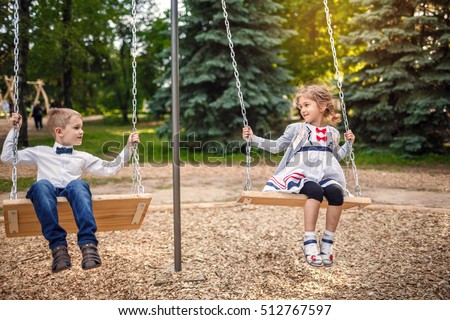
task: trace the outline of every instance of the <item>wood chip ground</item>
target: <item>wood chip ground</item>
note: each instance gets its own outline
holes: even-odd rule
[[[231,205],[214,208],[192,208],[183,210],[182,248],[183,272],[173,272],[173,236],[172,213],[168,210],[150,211],[141,229],[137,231],[99,233],[99,250],[104,263],[100,268],[87,271],[80,269],[81,257],[74,234],[68,237],[73,266],[71,270],[55,274],[50,273],[51,256],[43,237],[13,239],[5,238],[4,226],[0,225],[0,237],[2,244],[0,248],[0,299],[236,299],[449,299],[449,240],[450,210],[427,209],[405,210],[349,210],[343,215],[335,245],[336,261],[332,268],[312,268],[305,263],[300,247],[303,225],[301,209],[272,207],[238,206]],[[325,212],[321,212],[318,224],[319,230],[323,230]]]

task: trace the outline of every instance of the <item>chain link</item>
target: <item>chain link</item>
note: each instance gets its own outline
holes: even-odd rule
[[[137,51],[136,28],[136,0],[132,0],[132,111],[132,123],[133,125],[132,132],[136,132],[137,114],[137,71],[136,73],[137,65],[136,61]],[[139,151],[138,144],[134,142],[133,146],[132,165],[132,192],[136,194],[140,194],[144,193],[144,188],[142,184],[142,178],[139,163]]]
[[[349,129],[349,125],[344,97],[344,94],[342,88],[342,78],[340,73],[339,68],[333,33],[330,13],[327,0],[323,0],[324,8],[325,12],[328,31],[330,39],[330,43],[334,64],[336,80],[339,91],[339,95],[342,111],[344,121],[345,131],[347,132]],[[349,162],[351,162],[354,177],[355,185],[355,191],[358,197],[362,196],[361,189],[359,182],[357,170],[355,162],[355,157],[352,144],[350,141],[347,141],[351,150],[350,154],[345,160],[347,167],[349,166]]]
[[[14,27],[14,99],[14,113],[19,113],[19,90],[18,86],[19,82],[19,7],[18,0],[15,0],[14,5],[14,17],[13,21]],[[136,127],[137,119],[137,101],[136,70],[137,65],[136,60],[137,52],[136,29],[136,0],[132,0],[132,55],[133,59],[132,64],[132,84],[133,82],[132,93],[133,98],[132,101],[133,114],[132,119],[133,126],[132,130],[133,132],[137,131]],[[133,183],[132,189],[135,194],[139,194],[144,193],[144,188],[142,184],[142,178],[139,165],[139,153],[138,146],[136,143],[133,147],[132,163],[133,169],[132,177]],[[17,199],[17,165],[18,159],[17,148],[18,144],[19,128],[18,124],[14,124],[13,149],[13,156],[14,156],[12,172],[12,181],[13,185],[11,190],[10,199]]]
[[[244,127],[248,126],[248,120],[246,115],[246,111],[245,104],[242,91],[241,90],[240,75],[238,70],[238,66],[235,58],[234,45],[232,39],[230,24],[228,18],[228,14],[225,0],[221,0],[226,29],[228,42],[230,50],[230,56],[232,60],[232,64],[234,71],[235,81],[243,119],[243,125]],[[250,138],[246,138],[246,179],[245,190],[250,192],[251,186],[251,180],[250,176],[251,166],[251,155],[250,157],[251,149],[251,143]]]
[[[14,73],[13,84],[14,96],[13,107],[14,113],[19,113],[19,5],[18,0],[15,0],[14,5],[14,16],[13,20],[14,32]],[[17,177],[18,147],[19,125],[18,123],[14,124],[13,145],[13,154],[12,181],[12,186],[10,195],[10,199],[13,200],[17,199]]]

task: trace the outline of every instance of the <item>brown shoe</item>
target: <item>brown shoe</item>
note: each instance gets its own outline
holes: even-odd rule
[[[81,245],[82,259],[82,269],[86,270],[94,268],[101,266],[101,261],[100,257],[98,253],[97,246],[89,243],[82,246]]]
[[[67,247],[63,245],[61,245],[52,250],[53,261],[52,266],[52,272],[56,273],[67,269],[70,269],[71,265],[71,262],[70,257],[68,253]]]

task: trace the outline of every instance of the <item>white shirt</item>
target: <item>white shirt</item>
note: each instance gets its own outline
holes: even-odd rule
[[[103,160],[86,152],[73,150],[73,154],[56,154],[56,147],[63,147],[55,141],[54,147],[44,146],[36,146],[17,151],[18,159],[17,164],[36,164],[38,169],[37,176],[38,181],[44,179],[48,180],[56,187],[65,188],[70,181],[80,179],[83,173],[87,172],[98,175],[105,176],[112,176],[118,173],[131,156],[131,152],[128,148],[124,148],[120,154],[112,161]],[[1,156],[1,160],[5,163],[12,164],[14,160],[13,150],[14,142],[13,140],[14,130],[10,130],[5,140]]]

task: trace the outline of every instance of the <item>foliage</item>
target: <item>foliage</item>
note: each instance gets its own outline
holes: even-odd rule
[[[354,127],[359,136],[366,141],[402,150],[409,154],[419,154],[429,152],[443,152],[444,143],[448,138],[450,93],[449,35],[450,31],[448,2],[443,0],[423,1],[383,0],[384,1],[363,0],[355,2],[365,8],[365,13],[355,15],[352,23],[359,26],[359,30],[352,33],[345,39],[349,45],[365,45],[365,51],[350,60],[352,64],[361,66],[359,70],[349,76],[351,83],[348,99],[353,107]]]
[[[326,20],[325,9],[323,1],[298,0],[277,0],[284,7],[281,11],[285,21],[283,25],[284,28],[296,31],[296,35],[283,42],[282,47],[284,51],[283,56],[287,61],[286,67],[293,72],[293,77],[292,84],[297,85],[300,83],[323,82],[328,83],[333,79],[334,69],[332,54]],[[336,50],[340,62],[348,56],[358,54],[359,46],[346,46],[340,41],[340,37],[358,28],[358,26],[348,24],[349,18],[359,9],[355,6],[351,5],[350,0],[333,0],[328,2],[328,6],[330,11]],[[347,72],[347,68],[340,71]]]
[[[110,117],[100,121],[85,121],[84,129],[85,133],[83,144],[75,149],[90,153],[108,161],[121,150],[131,130],[130,126],[123,124],[120,117]],[[381,148],[372,148],[358,144],[355,154],[358,169],[362,166],[387,166],[391,168],[401,168],[405,166],[442,166],[447,167],[450,162],[450,149],[447,148],[445,155],[430,154],[418,156],[407,156]],[[138,127],[140,133],[141,143],[139,149],[141,166],[157,166],[171,165],[172,157],[170,142],[166,139],[159,139],[156,131],[157,125],[140,121]],[[235,154],[228,154],[224,152],[220,154],[206,147],[195,152],[186,147],[181,150],[181,164],[218,166],[218,164],[235,165],[242,165],[245,161],[245,155],[243,151]],[[282,155],[275,155],[256,149],[252,149],[253,166],[262,163],[274,166],[281,159]],[[43,145],[53,146],[54,141],[50,134],[44,135],[35,131],[30,131],[30,146]],[[35,179],[33,178],[22,178],[19,166],[19,190],[23,192]],[[115,176],[107,179],[90,178],[89,182],[94,184],[113,183],[120,181]],[[0,192],[9,192],[11,188],[11,179],[0,179]],[[0,152],[3,147],[0,143]]]
[[[142,91],[146,92],[146,98],[152,100],[160,87],[164,85],[164,82],[159,81],[167,72],[167,66],[169,61],[168,57],[170,56],[170,31],[169,14],[167,11],[163,17],[158,18],[153,21],[151,29],[147,32],[139,36],[147,45],[140,56],[137,64],[140,66],[138,76],[140,86]],[[165,112],[164,108],[154,104],[145,111],[150,112],[150,116],[156,120],[160,120],[163,116]]]
[[[449,25],[448,1],[440,0],[421,1],[417,0],[329,0],[338,59],[347,63],[341,65],[341,72],[345,75],[344,88],[351,125],[359,140],[381,148],[389,147],[406,154],[418,154],[430,152],[445,152],[444,147],[449,140]],[[123,122],[129,122],[131,106],[131,0],[96,0],[86,1],[52,0],[21,0],[22,7],[30,6],[30,18],[21,15],[21,41],[29,43],[28,57],[23,62],[21,81],[43,79],[48,97],[61,101],[63,94],[64,62],[70,59],[73,107],[85,114],[121,114]],[[335,74],[322,1],[290,0],[227,0],[227,6],[247,113],[250,124],[260,136],[272,129],[275,135],[284,127],[292,88],[299,83],[320,82],[329,83]],[[187,145],[192,145],[192,139],[208,141],[220,151],[222,143],[239,139],[242,120],[234,79],[220,1],[206,0],[186,0],[180,23],[181,127]],[[148,99],[150,115],[159,120],[168,120],[172,101],[170,85],[170,30],[168,12],[161,18],[154,17],[154,0],[137,0],[138,22],[137,64],[138,112]],[[0,75],[13,75],[13,30],[12,25],[13,1],[1,1],[0,6]],[[34,97],[32,87],[23,84],[21,94],[22,104],[28,109]],[[63,25],[63,10],[71,3],[71,24]],[[157,132],[168,133],[171,125],[167,122]],[[0,89],[5,92],[5,83],[0,78]],[[20,138],[26,140],[26,132],[22,132]]]
[[[3,1],[0,5],[0,75],[8,74],[9,75],[13,74],[13,50],[14,46],[13,39],[12,15],[13,11],[13,3],[9,1]],[[4,94],[6,88],[2,78],[0,81],[0,88]],[[11,30],[8,33],[7,30]]]
[[[182,18],[180,29],[180,96],[181,122],[184,129],[184,134],[204,143],[209,142],[217,145],[218,151],[222,148],[220,144],[240,135],[242,124],[241,110],[236,90],[221,5],[220,1],[208,0],[185,0],[186,13]],[[283,40],[293,33],[281,28],[282,19],[276,13],[281,7],[272,1],[264,0],[253,1],[229,0],[227,6],[240,77],[242,89],[250,123],[258,133],[280,126],[282,118],[286,113],[291,103],[282,96],[291,92],[287,85],[290,78],[288,72],[283,66],[285,62],[280,56],[281,52],[279,48]],[[171,92],[169,86],[162,86],[155,96],[152,105],[162,106],[169,111],[171,103]],[[168,83],[169,71],[161,82]]]
[[[71,1],[71,22],[64,27],[62,16],[66,0],[42,0],[38,1],[30,1],[32,15],[28,34],[30,43],[28,69],[28,80],[42,79],[45,83],[45,89],[49,97],[61,102],[63,97],[64,45],[69,48],[66,60],[70,61],[72,72],[73,107],[85,114],[105,112],[109,109],[120,109],[125,120],[131,108],[131,0],[107,0]],[[152,82],[153,78],[149,81],[145,76],[157,74],[160,68],[159,60],[153,60],[151,52],[167,45],[167,40],[159,44],[149,40],[155,18],[153,11],[154,1],[137,0],[138,62],[138,103],[153,95],[154,88],[140,82]],[[5,1],[0,4],[0,63],[0,75],[13,75],[13,35],[12,22],[13,2]],[[34,92],[30,91],[29,101],[34,97]],[[4,91],[4,83],[0,87]]]

